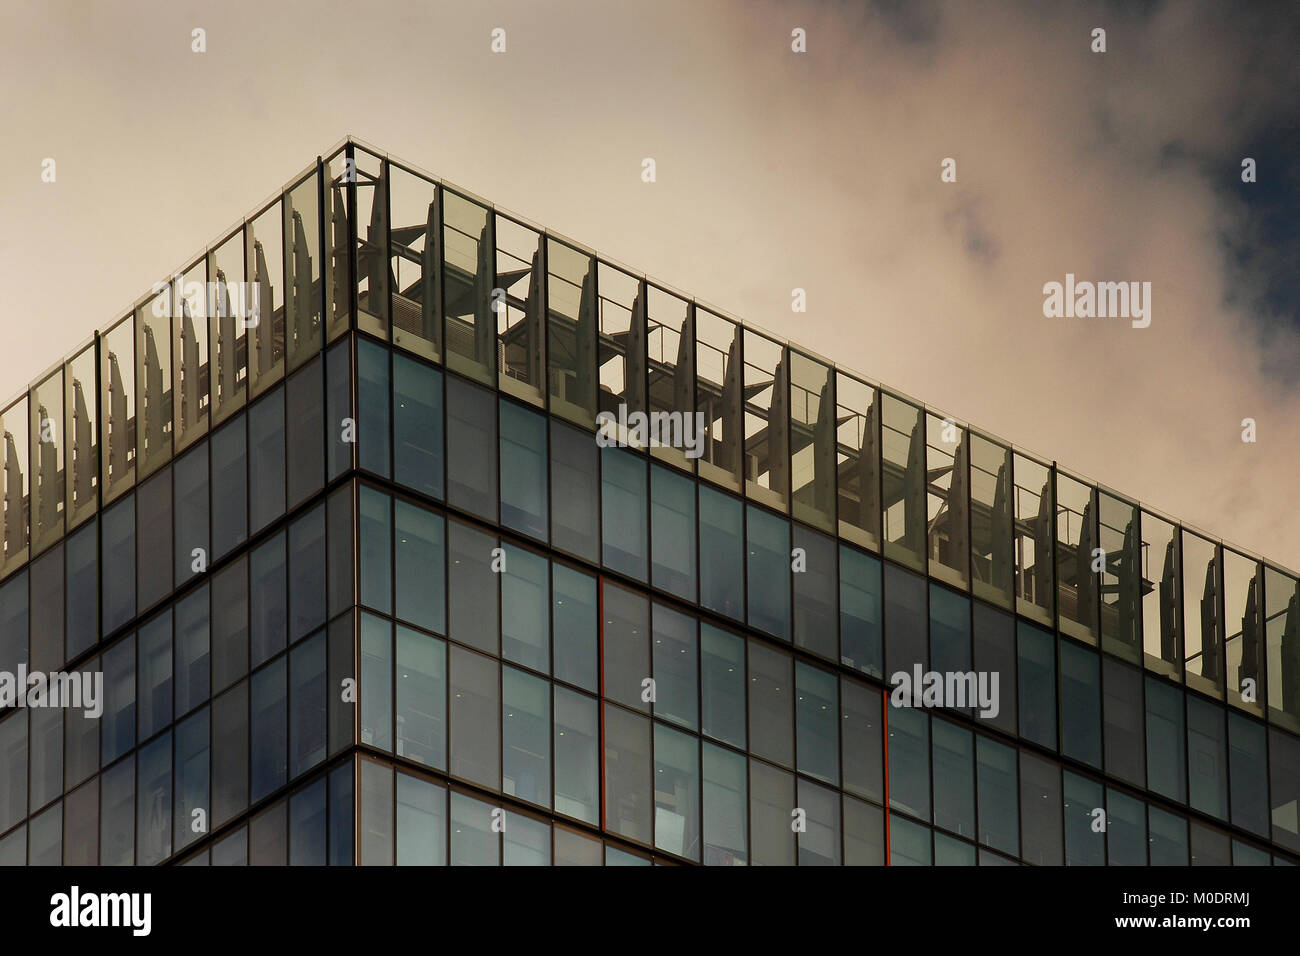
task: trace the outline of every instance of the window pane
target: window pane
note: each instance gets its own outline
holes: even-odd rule
[[[322,488],[324,471],[324,455],[323,362],[318,360],[296,373],[286,383],[286,415],[290,426],[287,431],[287,476],[288,504],[291,508]]]
[[[879,677],[883,676],[882,604],[881,565],[878,559],[841,545],[839,592],[840,659],[843,664]]]
[[[450,660],[450,773],[497,791],[500,786],[500,731],[499,664],[495,661],[452,644]]]
[[[251,734],[251,782],[250,801],[255,802],[285,783],[287,767],[286,658],[282,656],[253,675],[251,687],[251,726],[256,732]]]
[[[1228,718],[1230,801],[1233,823],[1262,836],[1268,836],[1268,823],[1267,766],[1265,748],[1265,730],[1263,725],[1239,714],[1229,713]]]
[[[133,747],[135,742],[135,691],[136,687],[135,668],[135,637],[131,636],[117,643],[103,655],[104,707],[101,730],[101,765],[107,765]]]
[[[389,476],[389,408],[390,394],[388,350],[374,343],[358,339],[358,399],[359,415],[356,432],[359,448],[359,464],[361,468],[385,477]]]
[[[327,862],[328,821],[327,780],[319,777],[314,783],[291,796],[289,804],[289,864],[296,866],[324,866]]]
[[[744,572],[743,515],[741,501],[702,485],[699,489],[700,602],[702,606],[738,620],[743,618]]]
[[[753,865],[793,866],[796,862],[795,835],[791,828],[792,812],[795,807],[795,779],[793,775],[758,760],[750,759],[750,813],[752,844],[752,861]]]
[[[619,448],[605,447],[601,454],[602,484],[601,504],[602,514],[602,561],[608,568],[640,581],[647,580],[647,483],[645,458]]]
[[[29,797],[31,810],[44,806],[63,793],[63,716],[58,707],[43,707],[31,710],[28,748],[30,752],[30,764]]]
[[[285,534],[281,532],[251,553],[250,565],[250,638],[251,666],[255,667],[283,649],[285,645],[288,616],[286,602]]]
[[[399,626],[397,632],[397,754],[441,770],[446,769],[446,642]]]
[[[392,735],[393,625],[387,621],[364,613],[361,618],[361,742],[385,750],[392,750]]]
[[[969,599],[931,582],[929,589],[930,595],[929,623],[930,627],[930,668],[943,674],[962,674],[972,671],[971,612]],[[981,701],[967,697],[968,705],[957,709],[969,714]],[[1002,687],[999,679],[998,691]]]
[[[101,521],[102,547],[102,635],[107,636],[131,619],[136,610],[135,553],[135,496],[129,496],[105,511]]]
[[[494,571],[494,550],[499,546],[496,538],[455,520],[449,523],[449,636],[454,640],[494,654],[499,653],[499,574]]]
[[[885,862],[884,813],[880,808],[846,796],[843,798],[844,864],[850,866],[883,866]]]
[[[691,479],[663,466],[651,464],[652,585],[692,602],[696,598],[695,484]]]
[[[67,539],[65,546],[66,556],[66,656],[70,659],[89,649],[97,641],[98,629],[99,589],[97,585],[98,544],[96,522],[92,521]]]
[[[828,866],[840,866],[840,798],[838,792],[800,778],[798,782],[798,799],[800,808],[804,810],[806,830],[797,836],[799,866],[817,865]]]
[[[443,468],[443,405],[441,372],[401,355],[393,355],[393,427],[394,477],[397,482],[432,497],[442,498],[444,489]]]
[[[129,866],[134,864],[135,834],[135,758],[133,754],[106,771],[100,778],[101,795],[100,846],[100,866],[122,865]]]
[[[361,602],[365,605],[387,613],[391,610],[392,595],[391,556],[391,527],[390,499],[383,493],[363,485],[360,490],[360,575]]]
[[[1150,789],[1181,803],[1186,801],[1186,780],[1184,772],[1184,740],[1183,695],[1181,691],[1149,676],[1146,680],[1146,711],[1147,777]]]
[[[1066,865],[1102,866],[1105,862],[1105,831],[1094,831],[1094,810],[1103,809],[1103,797],[1102,786],[1096,782],[1067,771],[1064,774],[1064,816]]]
[[[326,546],[325,507],[319,505],[289,527],[289,643],[323,626],[326,620]]]
[[[653,608],[653,673],[656,694],[653,709],[655,716],[693,729],[697,729],[698,695],[697,664],[698,660],[697,626],[694,618],[672,610],[656,603]]]
[[[138,591],[137,608],[146,609],[153,606],[171,590],[172,586],[172,512],[172,490],[170,468],[140,484],[136,494],[136,552],[138,563],[137,587]]]
[[[971,732],[944,720],[936,719],[932,721],[933,761],[934,820],[935,824],[968,839],[976,838],[975,815],[974,742]]]
[[[882,391],[882,457],[883,461],[882,504],[885,555],[919,570],[924,567],[926,511],[926,443],[923,416],[919,409]]]
[[[212,713],[213,733],[212,777],[213,781],[213,804],[211,824],[214,828],[224,823],[248,805],[249,764],[248,683],[243,681],[233,689],[214,700]]]
[[[1227,744],[1223,708],[1187,694],[1187,737],[1189,777],[1189,802],[1191,807],[1223,820],[1228,816]]]
[[[607,703],[604,710],[605,760],[605,829],[646,845],[651,842],[651,803],[650,721]]]
[[[1140,786],[1145,783],[1145,737],[1143,732],[1142,673],[1136,668],[1126,666],[1106,656],[1103,660],[1103,699],[1105,758],[1107,772]]]
[[[986,716],[982,711],[976,713],[976,718],[1010,734],[1015,734],[1018,725],[1016,694],[1011,691],[1017,687],[1014,619],[1011,615],[998,612],[977,601],[974,605],[974,664],[976,671],[998,677],[998,713]]]
[[[1050,633],[1021,621],[1018,625],[1018,659],[1017,663],[1020,735],[1051,750],[1056,750],[1056,675],[1054,639]]]
[[[447,792],[445,788],[398,771],[396,775],[397,831],[397,865],[446,865],[446,838]]]
[[[136,865],[154,865],[170,854],[172,849],[172,781],[171,768],[172,748],[171,733],[166,733],[140,749],[137,759],[137,778]]]
[[[979,842],[1013,856],[1019,856],[1019,820],[1016,751],[1009,747],[977,734],[976,745],[978,821],[979,827]]]
[[[591,435],[552,420],[550,424],[550,471],[552,542],[555,547],[593,562],[599,559],[599,487],[597,447]]]
[[[695,736],[675,731],[657,723],[654,729],[655,781],[655,844],[657,848],[698,862],[700,858],[700,766],[699,741]]]
[[[915,664],[920,664],[923,671],[928,669],[926,590],[925,581],[920,577],[898,568],[888,563],[885,567],[885,608],[886,672],[891,675],[901,672],[911,674]]]
[[[843,786],[845,790],[882,803],[884,796],[882,769],[883,740],[882,735],[882,698],[879,691],[849,679],[841,678]]]
[[[554,807],[556,812],[593,824],[599,823],[599,734],[597,705],[594,699],[556,686],[554,692],[554,760],[555,764]]]
[[[1146,805],[1142,800],[1122,793],[1108,787],[1106,792],[1107,802],[1107,853],[1109,865],[1146,866],[1148,845],[1147,832]]]
[[[295,647],[290,655],[291,705],[289,744],[290,749],[289,778],[293,779],[324,760],[326,756],[326,700],[328,689],[326,681],[326,642],[323,630]]]
[[[1026,862],[1037,865],[1062,865],[1062,803],[1060,769],[1057,765],[1022,751],[1020,765],[1021,782],[1020,791],[1022,813],[1022,855]]]
[[[142,627],[138,633],[138,722],[140,739],[147,739],[172,722],[172,657],[172,623],[170,609]]]
[[[28,738],[27,715],[20,710],[0,722],[0,770],[4,770],[0,777],[0,828],[7,829],[22,820],[28,812],[27,791],[27,752]]]
[[[210,761],[210,733],[209,710],[205,707],[177,725],[175,735],[175,798],[174,845],[179,849],[201,838],[210,826],[211,821],[206,819],[210,809],[209,783]],[[203,810],[202,818],[207,826],[202,830],[196,830],[195,825],[199,819],[194,810]]]
[[[209,538],[209,465],[208,444],[204,442],[177,460],[173,468],[175,508],[174,549],[174,575],[178,586],[209,566],[211,558],[211,546]]]
[[[839,785],[839,709],[836,676],[831,673],[799,662],[795,662],[798,771],[834,785]]]
[[[248,620],[247,559],[241,558],[214,576],[212,587],[212,643],[213,653],[212,676],[214,690],[220,691],[247,673],[249,653]]]
[[[285,426],[283,393],[279,388],[249,409],[249,447],[250,451],[248,483],[250,491],[249,514],[251,531],[255,533],[283,514],[285,507]]]
[[[501,509],[501,524],[545,542],[548,534],[548,497],[546,481],[546,421],[543,416],[508,401],[500,400]]]
[[[528,802],[549,807],[552,790],[550,775],[551,705],[549,682],[508,666],[502,669],[502,792]]]
[[[604,669],[603,692],[607,698],[641,711],[649,711],[648,693],[650,674],[649,606],[647,600],[636,593],[605,583],[604,588],[603,665]]]
[[[793,548],[802,550],[805,564],[794,564],[794,643],[831,660],[838,658],[836,593],[838,588],[835,544],[829,537],[811,532],[796,523],[793,529]]]
[[[930,761],[929,715],[920,709],[891,707],[888,712],[888,765],[890,806],[925,820],[931,820],[929,759]]]
[[[706,735],[741,748],[745,747],[746,725],[745,690],[746,685],[745,646],[744,639],[704,623],[701,627],[702,732]]]
[[[598,674],[597,652],[598,636],[597,584],[595,578],[557,563],[552,565],[554,655],[554,675],[557,680],[563,680],[593,691],[597,690]]]
[[[497,403],[494,394],[449,375],[446,383],[447,399],[447,494],[449,503],[484,518],[495,521],[497,508]]]
[[[248,519],[248,490],[245,415],[241,416],[214,432],[210,442],[212,461],[212,559],[218,559],[246,540]]]
[[[360,765],[360,866],[392,866],[394,851],[394,772],[392,768],[371,760],[361,760]]]
[[[493,806],[453,790],[451,794],[451,866],[500,866],[501,843],[500,834],[493,829]]]
[[[395,538],[396,616],[428,630],[446,633],[444,520],[442,516],[398,499],[394,504]]]
[[[548,608],[550,604],[548,562],[545,557],[508,545],[504,549],[506,560],[506,573],[501,575],[502,635],[502,654],[504,658],[545,673],[549,671],[550,658]]]
[[[891,866],[932,866],[931,837],[931,830],[896,815],[889,816],[890,836],[890,857],[889,861]]]
[[[1293,851],[1300,851],[1300,741],[1274,728],[1269,729],[1269,743],[1272,838],[1278,844]]]
[[[746,761],[742,755],[706,742],[703,746],[703,815],[704,865],[722,866],[743,865],[747,862],[747,784]]]
[[[1102,759],[1100,664],[1097,654],[1064,639],[1060,647],[1061,661],[1061,750],[1063,754],[1100,768]]]
[[[1189,862],[1189,855],[1187,823],[1185,818],[1160,809],[1153,805],[1149,807],[1150,849],[1150,866],[1187,866]]]
[[[791,625],[790,554],[789,525],[786,520],[751,506],[747,510],[749,622],[752,626],[786,640],[790,640]]]
[[[749,644],[748,666],[749,678],[749,739],[751,752],[789,767],[793,767],[794,757],[792,663],[789,656],[752,640]]]

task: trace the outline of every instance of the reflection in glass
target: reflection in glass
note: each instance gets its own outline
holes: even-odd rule
[[[968,575],[967,566],[969,554],[967,522],[968,516],[969,484],[966,431],[950,419],[941,419],[936,415],[926,413],[926,521],[931,574],[954,585],[966,587]]]
[[[1098,493],[1099,511],[1099,539],[1104,559],[1104,569],[1101,579],[1101,629],[1103,650],[1136,663],[1140,662],[1140,643],[1142,587],[1141,566],[1141,541],[1138,510],[1136,506],[1103,491]]]
[[[744,332],[744,391],[745,475],[747,495],[774,508],[785,510],[789,486],[790,447],[789,438],[789,392],[788,371],[783,347],[746,328]]]
[[[389,177],[392,224],[390,236],[390,272],[394,280],[392,296],[394,344],[437,361],[441,353],[440,237],[442,226],[442,212],[438,186],[397,166],[390,166]]]
[[[63,418],[63,374],[61,368],[31,390],[29,398],[29,425],[31,473],[29,477],[30,493],[30,532],[32,553],[36,553],[62,536],[64,515],[64,461],[62,424]]]
[[[1185,530],[1182,534],[1183,592],[1187,597],[1184,618],[1185,669],[1187,685],[1215,697],[1221,697],[1224,680],[1223,633],[1220,619],[1219,598],[1221,585],[1216,545]]]
[[[1056,571],[1058,586],[1058,609],[1061,631],[1091,643],[1096,642],[1098,607],[1098,579],[1097,557],[1098,537],[1094,489],[1058,471],[1056,477]]]
[[[924,568],[926,496],[926,440],[922,413],[919,409],[887,393],[882,393],[882,505],[884,548],[886,556],[919,570]]]
[[[707,434],[703,440],[703,452],[698,464],[700,475],[733,490],[740,490],[742,447],[742,397],[741,326],[698,308],[695,312],[697,407],[703,415]]]
[[[1051,472],[1048,467],[1017,453],[1014,458],[1014,523],[1013,530],[1016,565],[1016,611],[1045,624],[1051,625],[1054,606],[1053,597],[1054,583],[1052,537],[1053,533]]]

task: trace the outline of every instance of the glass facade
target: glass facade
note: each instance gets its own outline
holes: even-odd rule
[[[0,863],[439,865],[1131,865],[1300,862],[1300,578],[1262,561],[620,267],[375,150],[350,141],[0,411],[4,493],[0,527],[0,672],[66,672],[58,690],[102,685],[91,706],[5,706],[0,712]],[[895,674],[996,676],[993,699],[900,696]],[[623,424],[611,448],[596,416],[650,415],[649,434]]]

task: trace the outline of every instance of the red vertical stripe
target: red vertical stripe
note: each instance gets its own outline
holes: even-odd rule
[[[598,679],[599,695],[598,706],[599,728],[599,739],[600,795],[599,793],[601,830],[606,830],[605,771],[606,755],[604,709],[603,640],[604,619],[603,614],[603,596],[604,582],[603,577],[598,577]]]
[[[885,812],[883,817],[886,843],[886,866],[890,865],[890,855],[891,851],[890,838],[889,797],[889,770],[888,717],[889,695],[885,691],[882,695],[882,725],[884,800]]]

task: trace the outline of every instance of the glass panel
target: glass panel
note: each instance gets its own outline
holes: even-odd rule
[[[1058,471],[1056,477],[1056,578],[1058,585],[1058,602],[1059,624],[1062,632],[1094,644],[1097,636],[1099,582],[1097,513],[1094,489]]]
[[[746,494],[776,509],[786,510],[789,485],[790,450],[789,431],[789,375],[782,346],[746,328],[744,332],[744,413]]]
[[[504,667],[502,671],[502,789],[504,793],[534,804],[549,807],[552,793],[550,765],[551,715],[552,711],[550,682],[511,667]]]
[[[602,559],[605,567],[643,582],[648,578],[648,540],[647,518],[648,514],[646,461],[637,454],[620,448],[604,447],[601,454]]]
[[[10,642],[27,643],[30,630],[29,666],[31,673],[56,671],[68,659],[64,644],[65,603],[64,598],[64,557],[62,548],[54,548],[34,561],[29,566],[30,593],[27,624],[13,629],[15,635],[9,636],[10,629],[7,622],[5,644]],[[7,662],[12,653],[0,651],[0,659]]]
[[[833,376],[830,367],[791,350],[790,354],[790,467],[793,515],[798,519],[830,532],[835,531],[836,404],[833,392]]]
[[[326,543],[325,508],[319,505],[289,526],[289,591],[288,622],[290,643],[324,625],[326,620],[326,557],[328,550]]]
[[[1029,863],[1042,866],[1048,865],[1058,866],[1063,864],[1061,770],[1056,764],[1022,751],[1020,765],[1020,801],[1026,812],[1022,817],[1022,858]]]
[[[1146,680],[1146,710],[1147,776],[1149,789],[1182,803],[1186,801],[1186,779],[1184,769],[1184,731],[1183,692],[1149,676]]]
[[[138,564],[137,577],[137,607],[143,610],[151,607],[172,590],[172,538],[173,532],[172,509],[172,478],[169,470],[141,482],[136,493],[136,518],[135,545]]]
[[[323,389],[324,360],[317,360],[290,377],[285,388],[286,417],[290,424],[286,434],[287,456],[287,497],[290,510],[312,494],[321,490],[324,481],[325,463]]]
[[[883,649],[881,565],[878,559],[841,545],[839,597],[840,607],[840,658],[842,663],[878,677],[883,677]]]
[[[926,413],[926,523],[930,574],[957,586],[966,587],[968,583],[969,544],[968,539],[969,486],[967,432],[951,419],[941,419],[937,415]]]
[[[576,693],[557,685],[554,690],[554,807],[556,812],[596,825],[600,815],[599,717],[596,701],[585,695]]]
[[[787,641],[791,638],[791,566],[789,524],[787,520],[750,505],[747,509],[747,552],[748,618],[751,626]]]
[[[834,674],[800,662],[795,665],[796,694],[797,768],[799,772],[837,786],[839,785],[839,706],[837,688],[838,682]]]
[[[928,828],[920,826],[896,815],[889,816],[890,837],[889,862],[891,866],[932,866],[931,832]]]
[[[501,750],[500,665],[491,659],[452,644],[450,658],[450,773],[494,790],[500,789],[501,773]]]
[[[328,337],[331,342],[347,329],[350,323],[349,209],[354,206],[350,184],[355,178],[348,163],[350,149],[343,149],[325,163],[326,189],[325,232],[325,273],[324,290],[328,299],[325,309],[328,319]]]
[[[101,415],[104,421],[104,441],[107,447],[103,456],[102,489],[105,503],[114,499],[134,483],[136,450],[135,341],[132,321],[129,317],[101,336]],[[21,472],[26,473],[25,461]],[[25,451],[25,441],[21,447]]]
[[[1053,621],[1053,604],[1052,505],[1051,470],[1033,459],[1017,454],[1014,458],[1014,518],[1013,533],[1016,564],[1016,611],[1050,626]]]
[[[679,414],[684,423],[695,420],[697,433],[703,421],[695,415],[695,374],[693,305],[676,296],[647,283],[641,303],[645,313],[646,335],[646,354],[645,361],[650,413]],[[683,450],[664,446],[652,447],[651,454],[686,469],[691,467]],[[630,355],[629,364],[636,358]]]
[[[1226,731],[1223,708],[1193,695],[1187,695],[1187,746],[1189,803],[1191,807],[1225,821],[1228,816],[1228,761]]]
[[[740,490],[742,455],[742,393],[741,326],[698,308],[695,312],[696,342],[696,403],[707,429],[702,456],[698,463],[700,475],[733,490]]]
[[[1185,671],[1188,686],[1215,697],[1221,697],[1224,681],[1223,633],[1220,619],[1219,598],[1221,586],[1217,545],[1185,531],[1182,535],[1183,593],[1186,597],[1184,620]]]
[[[976,735],[977,795],[979,842],[1013,856],[1019,856],[1018,798],[1016,750],[982,735]]]
[[[210,646],[209,587],[205,584],[177,603],[175,611],[175,707],[177,715],[183,715],[208,700],[210,693]]]
[[[850,866],[885,866],[884,810],[855,799],[845,796],[843,800],[844,854],[844,864]]]
[[[1240,714],[1228,712],[1228,743],[1231,822],[1261,836],[1268,836],[1268,810],[1266,740],[1264,725]]]
[[[360,663],[361,667],[360,696],[360,712],[361,743],[391,752],[393,745],[393,625],[387,621],[369,614],[361,614]]]
[[[996,674],[998,681],[998,711],[996,715],[977,714],[977,718],[1009,734],[1015,734],[1018,726],[1016,694],[1010,691],[1017,686],[1014,618],[986,606],[980,602],[975,602],[973,611],[974,633],[974,663],[976,671],[989,674],[990,682]]]
[[[214,577],[212,585],[212,643],[213,653],[212,676],[214,690],[222,690],[248,672],[248,607],[247,558],[242,558],[223,569]]]
[[[932,721],[932,747],[934,806],[934,821],[936,825],[972,840],[976,839],[975,801],[974,740],[971,732],[944,720],[936,719]]]
[[[64,439],[66,443],[66,515],[69,529],[74,527],[96,510],[99,481],[98,444],[98,397],[95,385],[96,375],[94,346],[90,346],[67,363],[65,380],[66,388],[64,404]]]
[[[544,673],[549,672],[550,650],[549,643],[548,610],[550,604],[548,560],[542,556],[506,543],[503,549],[505,558],[504,571],[501,575],[501,651],[504,658]]]
[[[1136,663],[1140,662],[1141,607],[1143,586],[1141,571],[1142,556],[1138,509],[1134,505],[1103,492],[1098,492],[1100,544],[1104,558],[1104,571],[1101,577],[1101,620],[1102,646],[1105,651]]]
[[[655,782],[655,848],[699,862],[700,858],[700,744],[695,736],[675,731],[656,723],[654,728]]]
[[[173,532],[174,564],[173,572],[178,585],[207,570],[211,555],[209,531],[209,504],[210,500],[209,477],[209,446],[205,442],[177,459],[173,469],[175,524]]]
[[[836,545],[832,539],[795,524],[793,530],[792,574],[794,583],[794,643],[830,660],[838,658]]]
[[[926,497],[926,439],[921,410],[887,393],[882,393],[882,503],[884,550],[886,556],[919,570],[924,568]]]
[[[284,288],[286,323],[285,335],[289,370],[297,368],[317,354],[322,349],[322,297],[318,177],[314,170],[296,186],[285,192],[283,206],[284,261],[287,272]]]
[[[235,688],[214,700],[212,712],[213,735],[212,764],[213,807],[211,818],[212,828],[220,826],[248,805],[249,765],[248,681],[241,681]]]
[[[885,564],[885,604],[886,672],[890,675],[890,682],[894,683],[894,675],[903,672],[910,676],[916,664],[924,671],[928,669],[927,610],[926,583],[924,579],[890,564]]]
[[[325,419],[328,479],[332,480],[353,466],[355,443],[355,418],[352,408],[352,377],[351,338],[332,346],[326,355],[326,372]],[[441,428],[440,420],[437,427]]]
[[[138,449],[139,477],[143,478],[154,471],[170,457],[172,449],[172,369],[171,339],[172,289],[169,285],[136,309],[136,356],[137,416],[135,437]]]
[[[1106,771],[1139,786],[1145,784],[1145,736],[1143,732],[1142,674],[1138,669],[1126,666],[1106,656],[1103,660],[1103,723]]]
[[[697,728],[699,689],[697,673],[699,654],[697,643],[697,626],[695,618],[655,603],[652,610],[653,644],[653,676],[655,683],[655,698],[652,709],[656,717],[693,729]]]
[[[449,368],[489,384],[495,384],[498,363],[496,335],[496,319],[492,311],[492,290],[494,285],[492,217],[488,209],[443,188],[441,195],[443,202],[443,302],[445,321],[446,362]]]
[[[359,441],[359,463],[362,468],[385,477],[390,475],[390,420],[389,416],[390,390],[390,353],[388,349],[367,340],[358,340],[357,353],[358,402],[359,416],[356,430]]]
[[[206,821],[209,811],[210,731],[209,710],[205,707],[177,725],[175,736],[175,781],[173,842],[178,850],[202,837],[207,829],[195,829],[200,819]],[[195,810],[201,810],[203,815],[196,814]]]
[[[396,777],[397,865],[446,865],[447,792],[446,788],[398,771]]]
[[[90,648],[98,638],[98,616],[99,606],[97,525],[93,522],[69,538],[66,544],[66,637],[67,659],[73,658]]]
[[[390,236],[390,273],[393,278],[393,341],[397,346],[438,361],[441,353],[440,235],[442,226],[442,213],[438,187],[420,176],[390,164],[389,177],[392,224]]]
[[[1019,734],[1053,751],[1057,749],[1057,727],[1055,640],[1052,634],[1023,621],[1018,621],[1018,659],[1017,663],[1019,716]]]
[[[1263,717],[1264,679],[1264,642],[1261,616],[1260,567],[1255,561],[1223,549],[1223,578],[1226,667],[1226,685],[1228,700],[1234,705]]]
[[[879,691],[853,680],[840,678],[842,716],[842,745],[843,789],[877,802],[884,803],[884,787],[882,765],[883,744],[882,697]]]
[[[290,653],[290,679],[289,778],[293,779],[325,760],[327,750],[326,703],[328,691],[326,668],[326,646],[325,635],[322,631],[295,647]]]
[[[248,476],[250,529],[254,534],[285,513],[285,429],[283,391],[277,388],[272,394],[253,405],[248,414],[249,470]]]
[[[148,739],[172,722],[173,687],[172,682],[173,651],[172,646],[172,617],[170,609],[140,628],[138,633],[137,714],[140,740]]]
[[[1185,866],[1189,864],[1188,832],[1186,819],[1158,808],[1153,805],[1149,807],[1150,849],[1150,866]]]
[[[745,748],[746,732],[746,675],[744,639],[719,629],[704,622],[701,626],[701,651],[702,733],[740,748]]]
[[[1266,586],[1265,590],[1267,647],[1267,688],[1270,720],[1300,733],[1300,582],[1270,567],[1266,571]]]
[[[553,239],[547,239],[548,292],[548,342],[547,349],[550,407],[553,412],[586,426],[594,422],[597,388],[596,326],[598,319],[597,265],[595,259]],[[537,314],[530,302],[528,309],[529,317]],[[529,384],[535,382],[530,373]],[[537,354],[534,347],[529,354]]]
[[[393,283],[388,256],[388,162],[355,148],[356,176],[353,188],[356,241],[356,298],[358,309],[358,327],[384,339],[388,339],[389,319],[389,290]]]
[[[751,639],[748,646],[749,702],[749,748],[752,753],[788,767],[794,766],[794,702],[792,664],[790,656]]]
[[[634,592],[613,585],[606,581],[603,586],[603,603],[602,654],[603,670],[602,692],[608,698],[638,710],[649,711],[651,662],[649,632],[649,607],[646,599]]]
[[[836,457],[839,525],[840,535],[872,549],[879,549],[880,517],[880,440],[879,413],[875,389],[842,373],[837,373],[836,400]]]
[[[446,670],[446,642],[400,626],[397,630],[397,754],[441,770],[446,770],[446,711],[447,707]]]
[[[489,520],[496,520],[498,500],[497,469],[497,400],[493,394],[450,375],[446,381],[447,400],[447,490],[449,503]]]
[[[360,510],[359,530],[360,536],[359,559],[360,599],[362,604],[386,613],[390,612],[392,599],[391,545],[392,539],[391,499],[385,494],[367,486],[360,488]]]
[[[693,603],[696,597],[696,486],[694,481],[674,471],[652,464],[650,469],[651,515],[651,581],[655,587],[669,592]]]
[[[599,480],[596,443],[590,435],[550,419],[550,474],[552,541],[554,547],[593,562],[599,560]]]
[[[246,312],[248,329],[250,398],[254,397],[283,376],[285,329],[281,203],[277,200],[255,219],[245,222],[245,268],[248,278]]]
[[[122,865],[127,866],[133,865],[135,844],[135,758],[133,754],[105,772],[100,779],[100,866]]]
[[[793,774],[780,770],[758,760],[750,759],[750,777],[749,782],[752,864],[763,866],[793,866],[796,862],[796,839],[791,827],[792,813],[796,806],[795,779]]]
[[[929,586],[930,669],[945,675],[963,675],[972,671],[971,610],[969,599],[932,582]],[[968,714],[974,709],[991,712],[998,707],[1001,687],[1000,678],[997,686],[987,684],[987,695],[981,700],[977,681],[973,684],[954,683],[955,697],[946,704]]]
[[[1063,792],[1064,804],[1065,864],[1073,866],[1100,866],[1105,864],[1105,830],[1094,831],[1094,809],[1103,809],[1103,789],[1100,784],[1065,770]]]
[[[651,843],[651,817],[653,806],[651,799],[651,725],[648,719],[628,712],[617,706],[606,704],[604,708],[604,764],[605,810],[604,829],[639,843]]]
[[[288,627],[286,552],[284,532],[280,532],[252,552],[250,560],[250,638],[251,666],[255,668],[285,647]]]
[[[1147,669],[1177,681],[1182,680],[1181,614],[1181,560],[1176,527],[1144,511],[1141,515],[1142,547],[1142,613],[1144,658]]]
[[[1272,839],[1280,845],[1293,851],[1300,851],[1300,741],[1274,728],[1269,729],[1270,791],[1270,812],[1272,824]]]
[[[546,424],[545,417],[503,399],[500,404],[501,520],[503,525],[542,541],[547,540],[549,521],[548,510]]]
[[[929,714],[919,708],[891,706],[887,712],[889,801],[890,807],[928,821],[931,817]]]
[[[327,785],[325,778],[320,778],[291,796],[289,804],[288,863],[295,866],[324,866],[327,862],[328,820]]]
[[[251,697],[250,728],[256,728],[256,732],[251,734],[251,747],[250,802],[256,802],[285,783],[287,778],[287,657],[281,656],[261,670],[253,674],[251,681]]]
[[[131,496],[105,511],[101,523],[102,580],[101,584],[102,604],[102,637],[111,634],[134,616],[136,592],[135,571],[136,566],[135,499]]]
[[[495,284],[491,292],[494,330],[497,337],[496,357],[502,390],[538,405],[542,404],[544,282],[541,236],[533,230],[498,214],[494,216],[495,266]]]
[[[428,630],[446,633],[446,567],[443,517],[398,499],[394,504],[395,537],[396,616]]]
[[[1012,607],[1012,503],[1011,484],[1012,464],[1011,451],[971,431],[970,435],[971,553],[973,590],[976,596],[1005,608]]]
[[[394,851],[394,773],[392,768],[371,760],[361,760],[360,765],[360,803],[358,815],[360,851],[359,862],[362,866],[392,866]]]
[[[1147,832],[1146,805],[1142,800],[1127,795],[1108,787],[1106,793],[1107,807],[1107,853],[1109,865],[1146,866],[1148,845]]]
[[[61,368],[31,390],[29,398],[30,420],[29,426],[31,471],[28,479],[30,495],[30,535],[33,554],[39,552],[62,536],[64,525],[64,437],[61,431],[63,419],[63,376]]]
[[[554,677],[595,692],[598,684],[598,634],[597,583],[594,577],[557,563],[552,565],[553,608],[552,614]]]
[[[699,489],[699,527],[700,605],[737,620],[743,619],[744,571],[744,541],[742,504],[739,500],[700,484]]]
[[[439,498],[443,497],[443,423],[442,378],[439,371],[400,355],[393,355],[393,443],[395,480],[424,494]]]
[[[747,817],[748,795],[746,761],[743,756],[732,751],[706,742],[703,746],[703,783],[702,798],[703,820],[703,863],[707,866],[741,866],[747,863]]]
[[[1100,769],[1102,764],[1101,676],[1099,659],[1096,653],[1064,639],[1060,644],[1060,689],[1061,751],[1063,755],[1076,759]]]
[[[206,293],[210,344],[209,379],[213,412],[213,425],[220,423],[244,403],[249,374],[248,306],[253,298],[251,288],[245,284],[243,229],[237,231],[207,256],[207,269],[210,280]]]
[[[243,415],[214,432],[210,442],[212,478],[212,559],[218,560],[247,539],[248,489],[246,441],[246,419]]]
[[[500,576],[494,569],[497,564],[493,553],[498,544],[497,539],[468,525],[453,521],[449,525],[449,636],[454,640],[493,654],[499,654],[499,590]]]
[[[646,409],[647,344],[646,335],[646,290],[643,282],[612,266],[598,260],[598,354],[598,410],[610,412],[617,419],[619,406],[624,405],[628,414]]]

